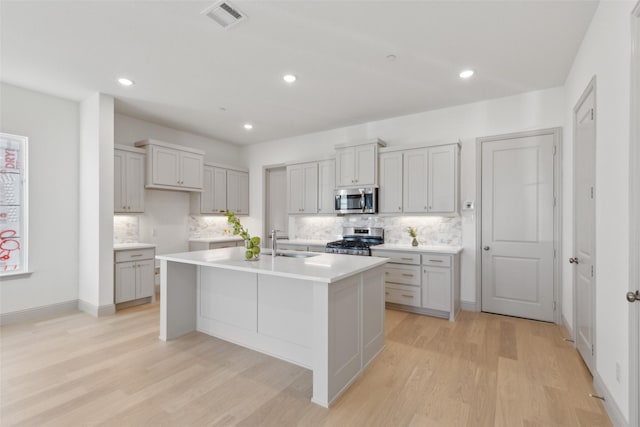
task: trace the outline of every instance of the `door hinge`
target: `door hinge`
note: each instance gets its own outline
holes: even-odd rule
[[[594,277],[594,268],[592,264],[591,267],[591,277]]]
[[[556,301],[553,301],[553,311],[556,311]]]
[[[592,356],[594,356],[594,346],[592,343],[591,350]]]
[[[554,248],[553,254],[553,258],[556,259],[557,254],[557,250]]]
[[[556,155],[557,153],[557,148],[554,144],[553,149],[553,155]]]
[[[590,111],[591,119],[592,120],[594,120],[594,111],[593,107]]]
[[[554,195],[553,202],[553,206],[556,207],[557,203],[556,197]]]
[[[592,187],[594,186],[590,187],[590,196],[592,200],[594,197],[594,187]]]

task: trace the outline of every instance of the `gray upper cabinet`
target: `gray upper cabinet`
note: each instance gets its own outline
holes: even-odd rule
[[[386,151],[379,155],[380,168],[379,213],[398,213],[419,214],[428,213],[448,215],[457,214],[459,209],[459,144],[451,144],[441,146],[395,151]]]
[[[403,195],[402,191],[403,177],[403,152],[390,152],[380,154],[379,159],[379,184],[380,182],[378,197],[380,213],[403,213]]]
[[[378,152],[379,143],[368,143],[368,144],[336,148],[336,187],[370,187],[377,186]]]
[[[145,154],[144,150],[137,149],[132,147],[122,146],[118,146],[114,151],[114,213],[140,213],[144,212],[144,182]]]
[[[287,188],[288,214],[316,214],[318,211],[318,162],[311,162],[309,163],[299,164],[287,166]]]
[[[249,214],[249,176],[247,172],[211,165],[205,165],[203,169],[203,191],[198,193],[191,193],[191,214],[220,214],[226,210],[230,210],[239,215],[245,215]]]
[[[335,160],[332,159],[318,162],[318,207],[317,212],[323,214],[335,213],[334,193],[335,187]]]
[[[203,178],[204,152],[199,150],[154,140],[146,140],[135,142],[135,147],[142,147],[146,148],[147,159],[146,188],[150,188],[185,191],[201,191],[203,187]]]

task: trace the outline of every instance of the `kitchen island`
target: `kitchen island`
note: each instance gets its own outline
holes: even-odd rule
[[[278,256],[264,253],[258,261],[245,261],[243,248],[226,248],[157,256],[161,263],[160,339],[169,340],[195,330],[290,362],[313,371],[313,402],[326,408],[357,378],[383,347],[385,296],[383,266],[388,258],[313,253],[284,252]]]

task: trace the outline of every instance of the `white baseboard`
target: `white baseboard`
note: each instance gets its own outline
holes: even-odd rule
[[[478,312],[480,311],[480,306],[476,302],[466,301],[461,300],[460,302],[460,306],[463,311],[467,311]]]
[[[613,425],[617,427],[629,427],[629,425],[602,379],[596,371],[593,377],[593,383],[596,393],[604,398],[603,404],[608,415]]]
[[[58,303],[22,310],[0,314],[0,325],[5,325],[39,320],[48,317],[71,312],[78,310],[78,299],[69,301]]]
[[[87,302],[83,300],[78,300],[77,305],[77,309],[93,316],[96,317],[111,315],[115,313],[115,304],[109,304],[101,306],[96,306]]]

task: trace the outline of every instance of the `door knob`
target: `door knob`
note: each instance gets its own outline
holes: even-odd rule
[[[575,264],[579,264],[577,257],[571,257],[573,258],[569,258],[569,263]]]
[[[639,290],[634,293],[635,292],[628,292],[626,295],[627,301],[631,303],[638,301],[640,301],[640,290]]]
[[[482,249],[486,251],[490,250],[490,247],[489,246],[486,246]]]

